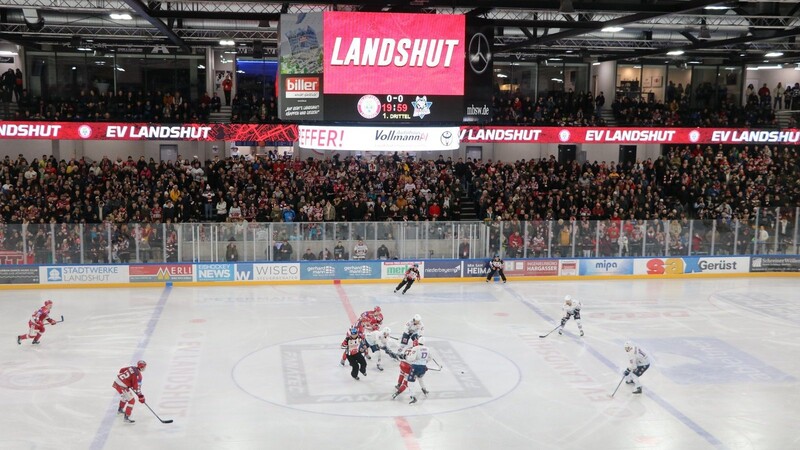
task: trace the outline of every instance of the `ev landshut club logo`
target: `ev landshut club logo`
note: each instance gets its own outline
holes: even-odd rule
[[[492,57],[490,44],[488,38],[482,33],[475,33],[470,40],[468,51],[469,63],[471,68],[474,73],[479,75],[485,72],[491,65]]]

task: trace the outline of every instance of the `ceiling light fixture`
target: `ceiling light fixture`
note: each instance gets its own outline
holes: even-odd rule
[[[615,26],[609,26],[601,29],[602,32],[613,33],[623,31],[624,29],[623,27]]]
[[[234,46],[235,44],[236,43],[232,40],[224,40],[224,39],[219,41],[219,44],[223,46]]]
[[[592,64],[593,66],[597,66],[601,64],[600,62],[593,62]]]
[[[731,7],[730,6],[718,5],[709,5],[711,6],[707,6],[703,9],[708,10],[724,10],[731,9]]]
[[[779,57],[784,55],[784,53],[782,52],[770,52],[765,54],[766,57]]]
[[[674,56],[679,56],[684,54],[685,52],[682,50],[674,50],[667,52],[667,55]]]
[[[498,73],[496,76],[499,78],[506,78],[509,76],[507,75],[502,73]]]
[[[701,24],[699,34],[699,38],[702,39],[709,39],[711,38],[710,31],[707,25],[706,20],[707,19],[701,19]]]
[[[114,20],[132,20],[132,16],[130,14],[126,13],[110,13],[110,18]]]

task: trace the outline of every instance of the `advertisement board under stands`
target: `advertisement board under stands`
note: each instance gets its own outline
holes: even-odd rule
[[[41,266],[38,268],[39,272],[39,284],[88,284],[111,283],[129,283],[129,267],[125,265],[84,265],[82,266]]]
[[[196,271],[197,281],[233,281],[235,273],[235,264],[223,263],[221,264],[196,264]]]
[[[505,265],[504,272],[506,276],[557,276],[559,272],[559,264],[558,260],[552,259],[539,259],[535,260],[505,260]]]
[[[462,275],[462,262],[459,260],[429,260],[424,266],[423,278],[453,278],[451,277],[460,278]]]
[[[189,282],[194,281],[194,264],[143,264],[141,265],[131,265],[129,273],[131,283],[142,282]]]
[[[0,265],[0,284],[38,284],[40,278],[39,267],[35,266],[24,266],[4,265]]]
[[[418,269],[423,279],[424,278],[425,270],[425,261],[382,261],[381,272],[380,279],[392,279],[401,280],[408,268],[415,263],[419,264]]]
[[[800,256],[757,256],[751,258],[750,268],[750,272],[800,272]]]
[[[586,275],[631,275],[633,272],[633,261],[630,259],[612,259],[584,259],[580,260],[579,269],[579,275],[583,276]]]

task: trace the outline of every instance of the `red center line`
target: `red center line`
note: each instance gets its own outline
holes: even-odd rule
[[[415,437],[410,424],[405,417],[398,416],[394,418],[395,424],[400,434],[404,441],[407,450],[420,450],[420,446]],[[357,317],[347,294],[341,284],[335,283],[336,291],[351,323],[355,323]]]

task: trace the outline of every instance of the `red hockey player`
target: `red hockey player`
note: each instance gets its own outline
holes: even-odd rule
[[[142,373],[147,365],[145,361],[139,360],[135,366],[122,367],[112,385],[120,395],[118,414],[124,414],[124,422],[129,423],[136,422],[130,418],[135,401],[134,394],[138,397],[140,403],[145,403],[145,398],[141,391],[142,377]]]
[[[395,386],[396,390],[392,397],[394,399],[408,388],[411,400],[410,404],[416,403],[417,399],[414,395],[408,383],[418,381],[424,395],[428,394],[423,378],[428,369],[427,366],[428,360],[431,359],[429,348],[425,344],[425,337],[418,337],[411,349],[405,352],[401,357],[400,368],[401,372],[399,376],[397,385]]]
[[[359,330],[362,338],[368,333],[380,329],[383,321],[383,316],[381,312],[381,308],[379,306],[375,306],[373,310],[368,310],[361,314],[358,323]]]
[[[406,293],[414,282],[421,279],[421,275],[419,271],[419,267],[418,263],[414,263],[412,266],[407,269],[402,280],[395,289],[394,294],[404,287],[406,288],[402,290],[402,294]]]
[[[55,325],[57,322],[49,317],[49,314],[53,304],[52,300],[46,300],[44,306],[35,311],[28,322],[29,326],[29,330],[28,334],[18,335],[17,340],[18,344],[21,344],[21,340],[31,338],[33,339],[32,344],[39,344],[42,335],[45,331],[44,321],[46,321],[51,325]]]

